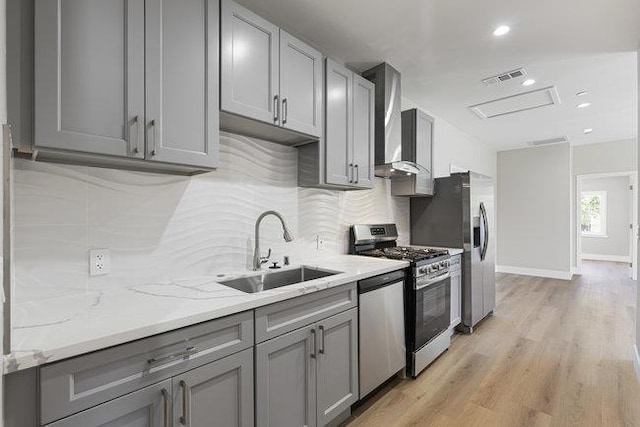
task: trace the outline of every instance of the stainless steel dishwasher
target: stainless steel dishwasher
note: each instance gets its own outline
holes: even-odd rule
[[[404,319],[404,300],[405,270],[400,270],[366,279],[358,282],[359,306],[359,394],[361,400],[392,376],[400,371],[404,372],[406,364],[405,330]]]

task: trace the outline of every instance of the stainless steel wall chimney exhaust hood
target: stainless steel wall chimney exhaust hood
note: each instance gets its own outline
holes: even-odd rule
[[[388,178],[428,172],[426,168],[416,163],[414,159],[410,159],[403,155],[402,146],[401,117],[401,76],[399,72],[387,63],[382,63],[362,73],[363,77],[375,83],[375,176]]]

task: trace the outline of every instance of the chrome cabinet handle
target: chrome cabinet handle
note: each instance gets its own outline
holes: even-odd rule
[[[313,342],[311,355],[310,355],[312,359],[315,359],[316,357],[316,333],[315,329],[311,329],[311,333],[313,338]]]
[[[282,101],[283,113],[283,118],[282,123],[283,125],[287,123],[288,111],[288,105],[287,100],[285,97]]]
[[[163,423],[163,427],[169,427],[169,395],[166,389],[163,388],[161,391],[163,399],[163,406],[164,404],[163,413],[164,420]]]
[[[279,120],[279,112],[280,108],[279,103],[279,97],[280,96],[276,95],[274,97],[274,106],[273,104],[274,112],[274,117],[273,119],[276,124]]]
[[[140,141],[139,134],[139,130],[140,120],[139,115],[137,115],[132,118],[132,123],[136,125],[135,126],[136,132],[135,131],[136,139],[136,143],[132,150],[133,153],[135,154],[139,153],[139,139]],[[131,138],[131,133],[130,135],[130,140]]]
[[[319,352],[320,354],[324,354],[325,352],[324,347],[325,349],[325,335],[324,326],[319,326],[319,329],[321,333],[320,348]]]
[[[349,183],[353,183],[354,182],[353,175],[354,167],[353,169],[353,164],[350,163],[348,166],[349,166]]]
[[[147,365],[155,365],[174,360],[175,359],[185,358],[197,352],[195,346],[191,346],[182,351],[167,355],[166,356],[154,357],[147,360]]]
[[[189,387],[186,382],[186,381],[182,380],[178,383],[183,390],[183,397],[182,401],[183,407],[183,412],[180,418],[180,423],[186,426],[189,422],[189,404],[188,399]]]
[[[156,130],[156,123],[155,119],[151,119],[148,124],[150,128],[153,128],[153,135],[152,148],[150,152],[151,155],[154,156],[156,155],[156,139],[157,135]]]
[[[356,184],[359,183],[359,165],[357,164],[355,164],[355,182]]]

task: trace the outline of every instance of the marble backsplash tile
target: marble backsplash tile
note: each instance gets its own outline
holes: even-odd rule
[[[292,243],[284,243],[280,224],[275,217],[266,217],[261,227],[261,247],[264,253],[272,247],[272,259],[280,261],[288,254],[293,262],[318,253],[327,254],[347,253],[348,247],[348,227],[353,223],[376,222],[397,222],[401,243],[409,243],[409,199],[391,197],[388,181],[376,178],[375,189],[359,191],[338,191],[297,187],[297,149],[222,132],[221,141],[220,168],[213,172],[193,177],[185,177],[106,169],[61,165],[15,160],[14,195],[15,298],[18,302],[76,295],[103,288],[210,275],[222,271],[236,271],[250,268],[253,246],[255,220],[262,211],[273,209],[282,213],[296,238]],[[93,248],[109,248],[111,255],[111,275],[88,277],[88,251]]]

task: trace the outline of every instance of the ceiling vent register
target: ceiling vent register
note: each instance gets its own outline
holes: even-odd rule
[[[517,78],[526,76],[527,74],[524,68],[519,68],[514,70],[506,72],[501,74],[486,78],[482,80],[484,84],[491,85],[499,83],[503,83]]]
[[[571,141],[570,140],[568,136],[564,136],[560,137],[552,138],[549,139],[532,141],[528,143],[531,146],[539,146],[555,144],[567,142]]]
[[[559,105],[561,102],[555,85],[544,88],[535,90],[493,100],[473,105],[469,107],[480,119],[487,119],[549,106]]]

